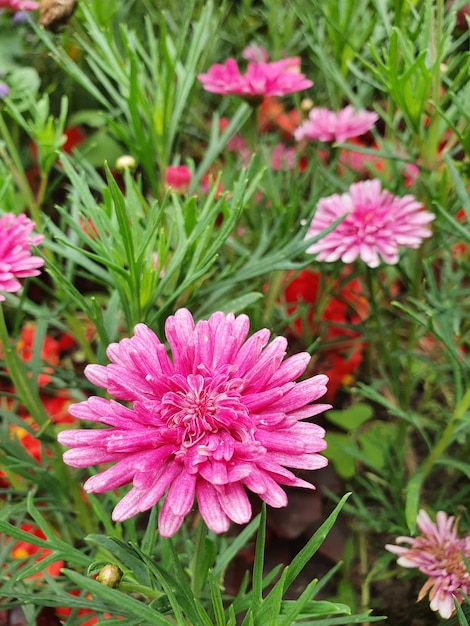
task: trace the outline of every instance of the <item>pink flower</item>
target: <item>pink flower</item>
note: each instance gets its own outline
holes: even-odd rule
[[[295,139],[299,141],[306,138],[312,140],[343,142],[347,139],[360,136],[369,131],[378,119],[378,115],[376,113],[363,110],[356,112],[352,106],[348,105],[337,113],[325,108],[312,108],[309,114],[309,118],[300,125],[294,132]]]
[[[438,611],[442,618],[447,619],[455,612],[454,596],[460,604],[462,600],[459,590],[470,596],[470,576],[466,568],[463,556],[470,560],[470,535],[460,539],[457,535],[457,522],[442,511],[437,513],[435,525],[425,511],[421,509],[417,518],[417,525],[422,535],[415,538],[403,536],[396,539],[397,544],[410,543],[409,548],[395,545],[385,545],[387,550],[399,556],[397,561],[398,565],[408,568],[417,568],[429,578],[418,594],[418,602],[429,592],[430,608],[434,611]]]
[[[242,52],[242,57],[248,61],[259,62],[257,61],[267,62],[269,57],[268,53],[265,48],[259,45],[254,43],[246,47]]]
[[[0,292],[16,292],[22,287],[17,279],[41,274],[37,269],[44,264],[44,259],[31,255],[30,247],[39,244],[43,239],[43,234],[29,235],[36,225],[23,214],[17,215],[6,213],[0,216]],[[0,294],[0,301],[6,300],[4,296]]]
[[[334,262],[340,259],[345,263],[352,263],[358,256],[371,268],[378,267],[381,258],[385,263],[392,265],[399,261],[399,246],[418,248],[424,238],[431,236],[429,224],[435,216],[422,208],[412,195],[397,197],[382,189],[380,181],[374,179],[351,184],[349,192],[341,195],[335,194],[320,200],[305,239],[318,235],[341,217],[345,217],[334,229],[309,247],[307,253],[316,254],[318,261]]]
[[[198,78],[207,91],[224,95],[239,95],[253,104],[259,104],[263,98],[270,96],[281,96],[311,87],[313,82],[300,73],[300,60],[297,56],[273,62],[249,61],[245,75],[241,74],[236,61],[231,58],[227,59],[223,65],[215,64],[204,74],[199,74]]]
[[[167,187],[171,187],[175,192],[182,195],[186,193],[188,190],[192,175],[190,169],[186,166],[180,165],[178,166],[168,166],[166,170],[165,183]]]
[[[297,150],[293,147],[288,147],[283,144],[278,143],[274,148],[271,154],[270,160],[273,171],[284,170],[291,170],[295,168],[297,159]]]
[[[31,11],[35,10],[39,7],[39,3],[31,0],[0,0],[0,8],[3,8],[14,11]]]
[[[88,365],[85,371],[87,378],[119,400],[131,404],[130,408],[116,401],[96,396],[70,407],[71,414],[78,418],[106,424],[110,428],[94,430],[65,430],[58,435],[59,442],[72,448],[64,453],[64,461],[72,466],[82,468],[100,463],[115,462],[113,466],[86,480],[85,491],[101,493],[132,482],[133,487],[114,508],[113,519],[119,522],[152,507],[167,493],[159,518],[159,531],[164,536],[174,535],[197,498],[200,513],[210,529],[218,533],[226,531],[231,521],[244,524],[251,518],[251,506],[244,487],[256,493],[271,507],[284,507],[288,498],[280,485],[315,488],[285,468],[315,469],[325,466],[328,460],[316,453],[325,448],[324,430],[315,424],[303,421],[327,409],[330,405],[310,403],[326,393],[327,376],[318,375],[301,382],[294,382],[306,369],[310,357],[305,352],[285,359],[287,340],[278,336],[268,345],[270,330],[262,329],[248,339],[249,317],[216,312],[206,321],[195,324],[189,310],[181,309],[167,319],[165,329],[172,356],[168,357],[165,346],[146,325],[137,324],[134,336],[109,346],[107,352],[111,363],[106,366]]]

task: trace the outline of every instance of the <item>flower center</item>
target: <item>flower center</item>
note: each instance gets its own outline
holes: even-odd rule
[[[453,584],[453,578],[460,581],[467,580],[469,576],[462,556],[462,552],[468,552],[468,550],[464,550],[464,546],[459,543],[449,542],[443,542],[429,547],[429,551],[433,554],[433,562],[426,565],[426,573],[429,575],[440,576],[444,575],[449,577],[449,583]]]
[[[184,448],[189,448],[196,444],[203,445],[211,435],[228,434],[237,441],[242,442],[251,437],[254,430],[252,420],[247,409],[241,401],[240,389],[243,381],[239,379],[232,379],[228,381],[226,376],[222,375],[206,378],[200,374],[192,375],[185,377],[178,375],[172,378],[172,386],[174,390],[166,393],[162,400],[161,415],[169,429],[178,429],[178,438],[180,445]]]
[[[347,235],[351,237],[359,238],[363,243],[373,245],[377,242],[377,237],[382,237],[386,223],[386,219],[382,210],[378,210],[376,206],[365,202],[353,208],[342,223],[343,232]]]

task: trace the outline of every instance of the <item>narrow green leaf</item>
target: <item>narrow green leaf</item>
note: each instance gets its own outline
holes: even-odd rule
[[[421,489],[424,479],[424,475],[418,470],[411,478],[406,486],[405,493],[405,518],[409,529],[412,534],[416,528],[416,521],[418,513]]]
[[[257,610],[262,602],[263,577],[264,561],[265,540],[266,534],[266,505],[263,503],[260,517],[256,542],[252,579],[252,602],[253,610]]]
[[[211,595],[212,607],[214,613],[215,621],[216,626],[226,626],[225,614],[222,595],[220,588],[211,571],[208,578],[209,582],[210,590]]]
[[[288,574],[285,581],[284,593],[295,580],[301,571],[310,560],[321,545],[335,522],[344,504],[351,494],[347,492],[341,499],[327,519],[310,539],[307,543],[294,558],[289,566]]]
[[[125,594],[118,590],[106,586],[96,581],[71,570],[65,569],[62,572],[75,583],[79,589],[87,590],[92,596],[97,597],[105,601],[108,605],[113,607],[113,611],[118,614],[121,609],[133,617],[140,617],[142,624],[160,626],[164,626],[175,623],[163,617],[157,612],[142,602],[137,600],[130,596]]]
[[[108,537],[96,534],[91,534],[85,537],[85,540],[104,549],[124,567],[129,569],[135,579],[141,584],[145,586],[150,586],[150,581],[148,569],[146,565],[140,557],[138,551],[128,544],[114,537]]]
[[[235,556],[248,542],[255,533],[261,522],[261,515],[256,515],[243,529],[230,543],[228,547],[222,552],[218,554],[215,565],[213,569],[213,574],[216,578],[221,576],[227,567],[232,561]]]

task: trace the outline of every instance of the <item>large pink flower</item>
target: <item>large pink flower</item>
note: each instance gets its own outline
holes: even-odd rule
[[[297,56],[273,62],[252,61],[248,63],[246,74],[241,75],[237,62],[231,58],[227,59],[224,64],[215,64],[204,74],[199,74],[198,78],[207,91],[224,95],[238,95],[255,104],[259,104],[265,96],[281,96],[311,87],[313,82],[300,73],[300,60]]]
[[[317,255],[317,261],[333,262],[340,259],[345,263],[350,263],[359,257],[370,267],[375,268],[380,264],[380,258],[386,263],[392,265],[399,261],[399,246],[418,248],[423,239],[431,235],[430,222],[435,218],[434,214],[424,210],[421,204],[411,195],[397,197],[382,188],[379,180],[369,180],[351,184],[349,192],[341,195],[336,194],[319,200],[315,214],[306,235],[306,239],[316,236],[329,227],[339,218],[345,217],[334,229],[309,247],[306,252]]]
[[[90,492],[104,492],[132,482],[133,486],[113,510],[113,519],[120,521],[153,507],[167,491],[159,519],[159,530],[164,537],[174,534],[197,499],[200,512],[210,529],[218,533],[228,530],[230,520],[244,524],[251,518],[251,506],[244,487],[256,493],[270,506],[281,507],[287,505],[287,497],[280,485],[314,488],[286,468],[315,469],[326,465],[328,460],[316,453],[325,448],[324,430],[316,424],[302,421],[328,409],[330,405],[310,403],[326,393],[327,376],[319,375],[301,382],[294,382],[305,370],[310,358],[305,352],[285,359],[287,341],[279,336],[268,345],[270,330],[262,329],[248,338],[249,318],[216,312],[207,320],[195,324],[189,310],[181,309],[166,321],[166,334],[173,360],[168,357],[165,346],[146,325],[137,324],[134,336],[109,346],[107,352],[111,363],[106,366],[88,365],[85,371],[87,378],[119,400],[129,403],[131,407],[96,396],[70,407],[71,414],[79,418],[105,424],[111,428],[88,430],[66,430],[59,434],[59,442],[72,448],[64,454],[64,462],[79,468],[110,462],[116,464],[87,480],[84,488]]]
[[[350,104],[336,113],[325,108],[312,108],[309,113],[309,118],[302,123],[294,132],[295,138],[299,141],[303,139],[318,140],[326,142],[333,141],[340,143],[347,139],[357,137],[369,131],[378,119],[378,115],[376,113],[363,110],[356,112]]]
[[[388,551],[398,555],[397,565],[408,568],[417,568],[429,578],[420,591],[418,597],[418,601],[422,599],[429,590],[430,606],[433,611],[438,611],[443,619],[448,619],[455,611],[453,598],[462,601],[459,590],[470,596],[470,576],[467,570],[463,556],[470,561],[470,536],[459,538],[457,534],[457,523],[452,516],[448,517],[446,513],[441,511],[437,513],[436,524],[432,522],[429,515],[422,509],[417,516],[417,524],[422,535],[415,538],[402,536],[396,539],[397,544],[408,543],[409,547],[390,544],[385,546]]]
[[[39,244],[44,236],[39,234],[34,235],[30,234],[36,225],[23,214],[17,215],[7,213],[0,216],[0,292],[17,292],[21,287],[21,283],[16,279],[39,275],[38,268],[44,264],[44,259],[31,255],[30,247]],[[0,294],[0,301],[6,300],[4,296]]]

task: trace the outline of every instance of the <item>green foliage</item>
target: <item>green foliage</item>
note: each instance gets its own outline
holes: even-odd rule
[[[93,549],[80,550],[63,541],[34,504],[32,498],[28,497],[28,513],[44,535],[43,539],[6,521],[13,511],[8,507],[0,517],[0,531],[12,538],[32,544],[49,553],[40,561],[23,563],[23,567],[15,572],[15,559],[9,559],[7,543],[0,552],[5,574],[2,595],[10,601],[4,606],[14,606],[26,601],[33,605],[87,609],[122,617],[127,623],[152,624],[207,624],[234,625],[237,614],[244,614],[243,623],[284,625],[318,623],[326,625],[356,623],[366,618],[372,622],[381,619],[364,615],[351,615],[347,606],[314,599],[316,589],[321,582],[314,580],[295,602],[283,599],[284,594],[325,539],[347,497],[346,495],[325,522],[312,537],[303,549],[282,572],[278,581],[268,593],[262,594],[271,577],[265,579],[262,570],[265,533],[265,511],[251,522],[233,542],[211,553],[201,546],[206,559],[202,570],[188,571],[187,555],[171,540],[165,544],[166,558],[164,562],[152,552],[147,553],[142,549],[149,546],[145,539],[139,545],[98,534],[85,536],[86,543]],[[223,590],[223,575],[225,568],[239,549],[247,542],[258,526],[258,535],[252,589],[242,588],[238,594],[228,602]],[[48,578],[44,568],[58,561],[64,561],[67,565],[53,584],[54,594],[42,591],[28,578],[41,573]],[[93,578],[105,564],[114,564],[123,574],[115,589]],[[67,579],[85,595],[70,596]],[[194,576],[200,576],[202,584],[194,587]],[[344,619],[330,618],[331,615],[348,615]],[[203,532],[195,544],[202,538],[205,546],[207,538]]]
[[[103,108],[106,124],[114,136],[141,165],[155,195],[162,195],[166,168],[172,161],[178,148],[180,128],[185,117],[189,114],[189,98],[198,72],[202,70],[209,46],[217,29],[212,3],[207,3],[197,20],[192,20],[191,10],[186,11],[182,21],[174,35],[167,29],[165,13],[161,13],[157,25],[153,24],[150,19],[145,19],[144,40],[140,40],[133,31],[122,21],[116,34],[116,23],[110,22],[103,25],[101,10],[96,5],[80,7],[83,14],[83,29],[78,36],[78,43],[87,53],[87,64],[95,80],[90,80],[88,70],[71,60],[66,50],[57,47],[52,37],[40,29],[36,31],[57,61]],[[117,12],[112,18],[119,19]]]
[[[80,1],[72,19],[58,34],[37,26],[34,13],[25,24],[12,24],[8,11],[0,14],[0,74],[11,90],[0,104],[0,211],[29,215],[45,238],[39,249],[45,260],[44,271],[0,304],[0,542],[1,608],[21,606],[28,624],[35,624],[41,607],[70,607],[70,626],[87,619],[78,610],[91,609],[104,624],[159,624],[211,624],[231,626],[368,624],[382,619],[368,613],[375,582],[388,575],[390,560],[381,547],[393,536],[414,532],[419,508],[462,515],[462,532],[468,532],[470,391],[469,180],[470,130],[469,29],[463,28],[456,13],[465,3],[439,0],[362,0],[278,2],[243,0],[235,12],[229,2]],[[109,515],[120,494],[83,495],[80,486],[89,472],[65,467],[55,435],[63,426],[49,410],[47,400],[64,396],[74,402],[95,391],[83,378],[86,363],[105,363],[107,345],[131,334],[136,323],[147,323],[162,339],[165,320],[180,307],[189,307],[197,320],[218,311],[250,314],[252,331],[264,327],[289,337],[290,352],[309,351],[315,358],[310,373],[330,370],[340,383],[333,410],[325,414],[327,457],[342,486],[351,490],[288,565],[265,572],[265,511],[232,537],[216,537],[204,527],[185,527],[169,542],[158,536],[156,507],[145,521],[114,523]],[[411,194],[436,216],[432,237],[418,250],[404,249],[397,265],[372,270],[359,263],[347,267],[315,262],[306,251],[305,233],[320,198],[347,190],[352,181],[379,177],[384,188],[400,196]],[[290,128],[307,116],[309,105],[297,94],[265,103],[261,113],[241,99],[205,93],[196,76],[232,55],[244,69],[243,48],[253,42],[265,47],[271,60],[301,54],[302,70],[315,84],[305,95],[317,106],[375,110],[381,118],[370,134],[339,146],[318,142],[298,145]],[[309,581],[296,600],[291,600],[293,582],[324,541],[343,505],[350,531],[336,596],[325,598],[326,583],[337,580],[338,564],[322,580]],[[288,304],[283,297],[287,276],[308,267],[332,285],[326,297]],[[246,575],[233,598],[225,591],[225,575],[240,550],[248,548],[257,531],[253,576]],[[166,167],[185,163],[191,171],[189,190],[180,194],[166,187]],[[335,347],[346,339],[345,359],[359,346],[362,364],[345,376]],[[109,587],[93,578],[110,562],[124,573],[118,585]],[[56,361],[42,351],[47,338],[71,337]],[[24,322],[34,321],[35,335],[28,359],[21,354]],[[295,153],[290,165],[273,166],[273,152],[280,146]],[[18,560],[11,555],[17,541],[34,545],[40,551]],[[448,623],[468,624],[468,604],[462,604]],[[78,127],[86,138],[73,148],[67,146],[70,127]],[[343,288],[349,278],[359,281],[359,292],[350,302]],[[316,329],[307,337],[294,326],[300,310],[302,324]],[[118,169],[116,161],[127,153],[136,166]],[[57,578],[45,570],[59,560],[65,564]],[[39,457],[24,446],[26,435],[42,450]],[[46,539],[24,529],[34,523]],[[352,310],[343,321],[337,313],[345,307]]]

